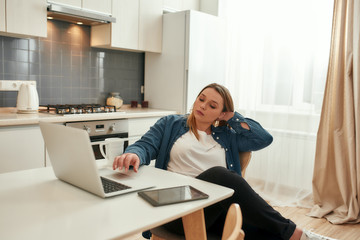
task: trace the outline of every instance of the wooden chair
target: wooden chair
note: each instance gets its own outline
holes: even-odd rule
[[[222,236],[222,240],[243,240],[245,236],[245,232],[241,229],[242,225],[242,217],[241,210],[239,205],[235,203],[233,203],[229,208],[224,225],[223,233]]]
[[[238,204],[234,203],[230,207],[227,214],[223,230],[222,240],[239,240],[244,239],[245,234],[241,228],[242,226],[242,217],[240,207]],[[178,235],[171,232],[162,226],[150,230],[152,233],[152,240],[182,240],[186,238],[182,235]],[[250,152],[239,152],[239,156],[241,168],[241,173],[244,178],[245,172],[248,165],[251,159],[252,153]],[[215,238],[209,234],[208,239]]]
[[[242,225],[242,217],[241,210],[239,204],[233,203],[229,208],[225,221],[221,240],[243,240],[245,236],[244,231],[241,229]],[[152,234],[152,240],[184,240],[186,236],[176,234],[168,231],[165,227],[161,226],[151,230]],[[215,239],[219,238],[208,233],[207,235],[208,240]]]
[[[252,152],[239,152],[239,158],[241,167],[241,171],[242,177],[245,177],[245,172],[247,167],[250,162],[252,154]]]

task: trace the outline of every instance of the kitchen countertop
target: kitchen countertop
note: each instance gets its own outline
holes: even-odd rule
[[[125,119],[132,118],[155,117],[160,117],[172,114],[176,114],[176,111],[165,110],[148,108],[131,108],[127,105],[122,106],[118,112],[112,113],[104,113],[82,114],[70,114],[60,115],[52,113],[47,113],[43,112],[28,114],[23,114],[17,113],[17,108],[0,108],[0,126],[8,126],[27,125],[38,124],[40,121],[57,123],[68,122],[99,120],[112,119]]]

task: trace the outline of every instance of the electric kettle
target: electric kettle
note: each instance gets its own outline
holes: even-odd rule
[[[17,98],[17,111],[20,113],[35,113],[38,111],[39,105],[39,99],[38,94],[36,89],[36,85],[35,85],[31,83],[22,83],[20,87]]]

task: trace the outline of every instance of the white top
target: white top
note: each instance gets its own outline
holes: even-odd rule
[[[226,161],[225,152],[221,145],[216,142],[211,135],[207,135],[207,133],[203,131],[198,130],[199,136],[199,140],[197,140],[194,134],[190,131],[189,131],[179,138],[174,144],[171,150],[170,154],[170,158],[167,170],[178,173],[193,177],[195,177],[204,171],[212,167],[217,166],[221,166],[226,167]]]
[[[12,240],[35,239],[67,240],[78,239],[96,240],[113,239],[121,239],[161,225],[211,205],[231,196],[234,191],[228,188],[182,175],[148,166],[141,166],[138,173],[129,170],[128,176],[136,177],[140,181],[146,181],[158,188],[164,188],[182,185],[191,185],[209,195],[208,199],[158,207],[154,207],[144,200],[135,192],[104,199],[56,179],[51,167],[0,174],[0,239]]]

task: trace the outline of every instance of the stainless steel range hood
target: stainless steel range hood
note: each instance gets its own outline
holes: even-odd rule
[[[106,23],[112,23],[116,22],[116,18],[115,18],[110,15],[105,14],[80,8],[70,7],[72,6],[60,5],[62,4],[48,2],[47,8],[48,12],[48,17],[51,17],[56,20],[60,20],[69,22],[76,23],[80,22],[85,25],[94,25]]]

